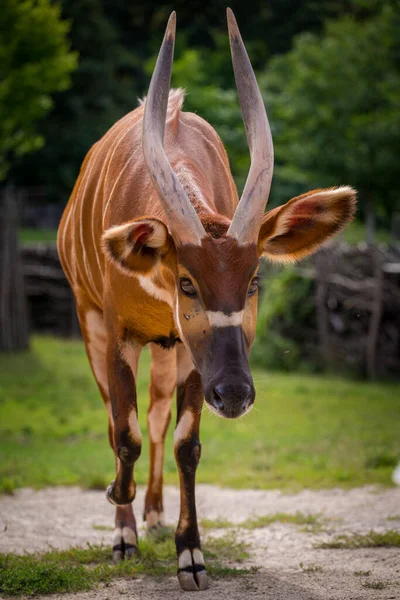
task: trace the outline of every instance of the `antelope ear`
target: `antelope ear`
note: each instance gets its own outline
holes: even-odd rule
[[[284,205],[268,212],[264,215],[260,231],[258,243],[259,254],[278,262],[293,262],[311,254],[317,250],[323,243],[343,229],[345,225],[353,219],[356,206],[356,191],[349,186],[311,191],[298,197],[293,198]]]
[[[167,228],[162,221],[158,219],[145,217],[130,221],[121,225],[112,227],[104,232],[102,239],[102,248],[105,255],[111,262],[124,271],[140,271],[147,270],[153,266],[157,260],[169,250],[172,241]]]

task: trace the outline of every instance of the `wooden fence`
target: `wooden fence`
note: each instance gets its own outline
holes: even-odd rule
[[[300,277],[311,278],[315,283],[315,306],[318,334],[318,357],[322,356],[326,365],[365,374],[372,378],[376,376],[400,376],[400,247],[331,244],[320,251],[303,267],[297,267]],[[36,244],[23,247],[21,253],[30,321],[32,330],[64,336],[78,336],[79,332],[72,293],[61,269],[55,245]]]

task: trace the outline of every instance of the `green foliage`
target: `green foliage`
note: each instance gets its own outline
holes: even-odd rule
[[[39,152],[19,159],[11,174],[20,185],[43,185],[51,198],[64,199],[70,192],[82,161],[90,146],[99,139],[114,122],[136,106],[136,98],[145,95],[149,82],[148,58],[157,54],[169,13],[176,9],[178,18],[176,54],[172,84],[188,88],[187,110],[195,110],[216,128],[227,147],[233,171],[240,190],[248,170],[249,156],[235,90],[226,25],[226,1],[219,0],[209,3],[177,0],[160,3],[153,0],[140,4],[116,0],[111,3],[104,0],[83,0],[76,2],[61,0],[62,15],[72,23],[70,34],[73,49],[80,53],[80,65],[73,77],[72,89],[56,95],[54,109],[43,122],[41,133],[46,139],[46,146]],[[326,19],[337,18],[344,14],[350,14],[362,21],[379,11],[378,1],[343,0],[312,2],[305,0],[271,0],[264,5],[233,0],[231,6],[236,15],[254,67],[258,71],[264,69],[269,57],[290,51],[294,36],[304,31],[320,32]],[[272,199],[286,200],[298,191],[297,183],[279,177],[274,185]]]
[[[256,339],[252,351],[252,361],[255,365],[265,368],[289,370],[299,369],[299,364],[305,361],[313,351],[315,340],[303,340],[304,327],[310,323],[310,331],[316,331],[314,305],[312,301],[313,289],[313,282],[297,275],[293,268],[287,267],[277,272],[273,270],[264,280],[259,305]]]
[[[400,455],[398,428],[400,413],[399,384],[350,381],[333,377],[294,373],[270,372],[254,368],[253,373],[257,394],[254,410],[242,419],[227,422],[204,410],[201,429],[202,457],[197,473],[197,481],[233,487],[292,490],[338,486],[343,487],[381,483],[390,486],[393,467],[379,457]],[[0,488],[9,491],[22,486],[43,487],[49,485],[105,485],[115,477],[115,465],[107,434],[107,414],[92,375],[82,342],[41,337],[33,337],[31,352],[0,356]],[[149,460],[146,414],[149,403],[148,391],[150,364],[149,352],[143,351],[140,361],[137,382],[139,419],[143,435],[143,451],[135,467],[135,481],[143,486],[147,483]],[[173,449],[173,426],[168,431],[166,443],[164,477],[166,483],[178,485]]]
[[[38,123],[50,110],[53,104],[50,94],[66,89],[70,82],[70,74],[76,66],[77,54],[69,51],[67,36],[69,29],[69,23],[60,19],[60,7],[47,0],[3,0],[1,8],[0,43],[0,112],[2,116],[0,124],[0,180],[5,179],[9,166],[10,157],[14,155],[20,156],[37,149],[45,143],[43,137],[38,131]]]
[[[293,50],[284,56],[275,57],[270,63],[261,81],[273,125],[277,166],[275,171],[278,182],[292,181],[302,190],[304,186],[319,187],[344,183],[354,185],[360,192],[360,201],[372,200],[382,213],[391,214],[398,199],[397,181],[398,171],[397,157],[400,152],[400,74],[398,68],[400,57],[400,43],[398,33],[400,22],[400,3],[396,0],[382,4],[379,12],[362,21],[350,15],[328,23],[324,34],[303,33],[296,37]]]
[[[139,543],[140,555],[115,565],[111,564],[111,552],[109,548],[89,544],[87,548],[71,548],[67,550],[54,550],[41,554],[32,554],[21,556],[10,554],[0,554],[0,592],[12,596],[74,592],[95,588],[101,583],[107,583],[116,577],[131,578],[144,574],[152,576],[174,575],[176,571],[176,559],[173,533],[171,531],[162,539],[142,538]],[[229,535],[218,539],[209,538],[204,541],[204,555],[207,562],[208,572],[215,577],[226,577],[241,576],[251,573],[251,569],[237,569],[224,566],[225,561],[232,561],[239,563],[249,556],[247,546],[235,540],[233,536]]]
[[[18,182],[25,185],[45,185],[50,198],[60,196],[65,198],[70,194],[84,157],[94,143],[122,116],[137,106],[139,91],[132,74],[140,59],[135,52],[128,52],[121,43],[121,31],[106,13],[112,8],[97,0],[81,0],[77,2],[61,0],[62,15],[71,22],[70,37],[72,48],[79,53],[80,59],[78,67],[72,77],[72,85],[70,89],[56,96],[54,109],[42,124],[41,131],[46,140],[46,144],[39,152],[16,163],[13,175]]]

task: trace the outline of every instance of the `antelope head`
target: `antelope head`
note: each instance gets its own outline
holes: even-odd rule
[[[273,145],[271,132],[262,97],[233,13],[229,8],[227,14],[232,60],[239,100],[251,157],[251,166],[241,198],[232,220],[217,214],[206,222],[196,211],[169,162],[163,148],[163,142],[172,67],[175,35],[175,12],[170,17],[146,99],[143,123],[143,146],[144,158],[165,213],[166,225],[157,219],[141,219],[134,236],[141,248],[157,249],[160,260],[172,252],[174,259],[172,287],[175,322],[181,338],[202,378],[205,399],[211,410],[224,417],[235,418],[247,412],[255,401],[255,391],[248,360],[250,349],[254,339],[257,314],[258,281],[257,277],[261,256],[280,262],[294,261],[310,254],[351,220],[355,205],[355,192],[349,187],[315,190],[292,199],[284,205],[264,214],[273,175]]]

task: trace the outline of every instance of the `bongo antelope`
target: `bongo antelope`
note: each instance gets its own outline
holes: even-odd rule
[[[134,465],[141,452],[141,433],[138,422],[135,382],[140,351],[148,343],[152,356],[150,402],[147,420],[150,440],[150,472],[144,514],[149,529],[163,522],[163,452],[173,393],[177,387],[177,422],[174,437],[174,451],[180,478],[180,515],[176,535],[179,583],[184,590],[205,590],[208,585],[196,519],[195,475],[200,456],[199,428],[203,397],[211,411],[225,418],[237,418],[251,409],[256,395],[247,357],[255,335],[257,304],[257,274],[261,257],[286,263],[308,256],[352,219],[355,205],[355,191],[349,187],[314,190],[264,214],[273,172],[273,143],[263,101],[233,14],[228,8],[228,25],[234,72],[251,158],[251,168],[239,203],[224,146],[214,129],[196,114],[183,112],[184,90],[169,90],[175,37],[175,12],[170,17],[145,102],[119,121],[88,152],[61,222],[58,237],[58,249],[63,268],[75,295],[80,326],[91,367],[108,412],[110,443],[116,458],[116,477],[107,490],[107,499],[116,506],[113,555],[116,560],[137,552],[137,530],[131,502],[135,499]]]

